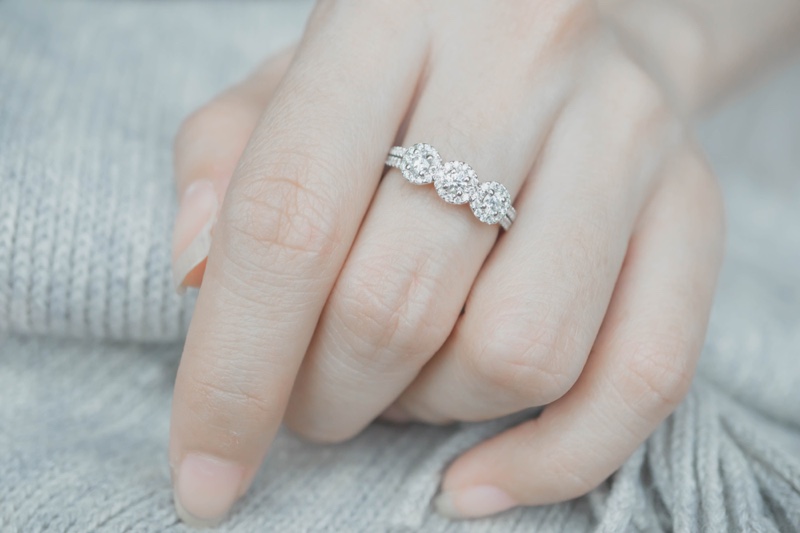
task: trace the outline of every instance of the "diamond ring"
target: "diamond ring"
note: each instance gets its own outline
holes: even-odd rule
[[[480,182],[475,172],[468,164],[458,161],[444,162],[436,149],[426,143],[420,143],[407,148],[396,146],[390,149],[385,165],[397,168],[409,182],[419,185],[433,183],[439,196],[448,203],[457,204],[469,203],[474,215],[483,222],[489,224],[500,224],[504,230],[508,230],[516,217],[516,211],[512,205],[509,191],[501,184],[493,181],[487,182]]]

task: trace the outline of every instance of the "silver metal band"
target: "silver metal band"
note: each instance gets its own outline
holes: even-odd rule
[[[399,146],[392,147],[389,151],[385,164],[394,168],[398,168],[407,180],[415,184],[426,184],[433,183],[440,197],[448,203],[459,204],[469,203],[475,216],[485,224],[498,224],[507,231],[516,218],[516,210],[511,204],[510,194],[504,185],[496,182],[480,182],[474,170],[468,164],[458,161],[444,162],[433,147],[423,142],[407,148]]]

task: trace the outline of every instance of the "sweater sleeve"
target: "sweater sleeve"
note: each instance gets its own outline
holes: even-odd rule
[[[71,10],[29,1],[4,3],[0,22],[0,332],[7,333],[145,341],[172,341],[184,337],[195,295],[178,296],[173,289],[170,273],[171,230],[176,207],[171,158],[172,138],[183,117],[223,88],[243,76],[262,56],[294,39],[301,30],[307,6],[278,5],[268,10],[255,6],[241,6],[234,21],[223,5],[210,3],[193,18],[193,27],[176,28],[173,22],[181,19],[181,5],[168,4],[155,10],[142,9],[136,2],[73,3]],[[268,24],[267,17],[281,11],[286,24]],[[231,24],[248,26],[233,32],[224,29],[228,17]],[[259,26],[275,28],[268,36],[257,30]],[[241,11],[253,12],[242,18]]]

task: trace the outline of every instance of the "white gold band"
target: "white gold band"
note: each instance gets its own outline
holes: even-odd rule
[[[474,170],[468,164],[458,161],[444,162],[433,147],[423,142],[407,148],[396,146],[390,149],[385,164],[391,167],[398,168],[406,179],[414,184],[426,184],[433,183],[440,197],[448,203],[459,204],[469,203],[475,216],[485,224],[500,224],[504,230],[508,230],[516,217],[516,210],[511,204],[510,194],[504,185],[496,182],[480,182]]]

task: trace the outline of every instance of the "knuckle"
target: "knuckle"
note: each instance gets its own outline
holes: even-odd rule
[[[368,346],[369,350],[355,350],[356,353],[369,353],[376,348],[388,347],[390,352],[396,356],[394,361],[385,361],[391,365],[396,364],[398,358],[416,364],[424,362],[447,337],[452,326],[450,316],[435,311],[439,305],[437,282],[434,275],[428,269],[429,261],[420,256],[397,258],[395,253],[387,253],[381,257],[363,261],[345,277],[339,308],[340,317],[353,336]],[[370,360],[370,364],[374,365],[376,361]]]
[[[604,181],[618,185],[620,181],[633,186],[637,195],[646,195],[656,175],[654,169],[685,139],[685,126],[671,110],[665,95],[660,86],[641,67],[621,55],[605,62],[599,70],[599,78],[595,84],[589,84],[589,101],[593,100],[595,87],[603,105],[596,107],[603,120],[620,117],[626,118],[608,132],[608,144],[620,152],[619,161],[627,162],[622,172],[611,173]]]
[[[233,431],[243,425],[260,427],[279,416],[277,406],[272,403],[258,391],[254,384],[228,382],[224,384],[217,383],[212,379],[206,376],[216,375],[211,372],[205,372],[201,374],[195,374],[190,377],[189,397],[188,406],[193,415],[203,423],[209,426],[225,430]]]
[[[645,70],[627,57],[620,55],[604,63],[603,68],[599,68],[600,84],[601,90],[614,112],[627,117],[631,120],[632,131],[636,138],[641,138],[643,132],[651,132],[651,136],[660,133],[668,127],[675,127],[675,117],[670,113],[669,106],[663,91],[659,85]]]
[[[453,27],[446,19],[451,15],[445,10],[439,10],[436,27],[442,27],[457,34],[457,38],[467,37],[471,39],[478,35],[503,42],[508,53],[517,57],[512,64],[514,69],[513,75],[519,80],[524,80],[527,90],[533,82],[540,91],[543,68],[555,67],[559,70],[570,61],[564,61],[565,56],[572,54],[593,34],[598,22],[597,11],[592,2],[584,0],[541,0],[534,2],[523,0],[512,0],[493,4],[491,10],[476,10],[468,23]],[[445,48],[449,39],[440,39],[438,44]],[[498,67],[497,61],[487,64],[484,68]],[[444,25],[438,20],[446,20]],[[444,35],[440,30],[436,35]],[[504,71],[503,76],[510,75]]]
[[[509,394],[516,400],[546,404],[556,400],[569,390],[574,383],[580,370],[570,356],[573,351],[570,347],[574,345],[563,328],[541,321],[525,318],[499,319],[496,327],[487,337],[487,342],[482,349],[474,354],[472,362],[473,369],[479,380],[489,383],[494,388]]]
[[[262,270],[273,264],[300,267],[318,272],[325,267],[340,248],[343,240],[343,229],[341,225],[341,215],[331,194],[327,193],[321,183],[310,181],[311,164],[297,164],[275,165],[265,172],[256,172],[257,178],[240,180],[230,191],[232,208],[223,212],[224,241],[229,244],[227,248],[232,260],[250,267]]]
[[[692,381],[695,358],[689,355],[695,348],[677,334],[671,337],[634,342],[620,348],[621,353],[629,354],[623,369],[616,374],[617,387],[623,397],[629,399],[631,408],[641,416],[648,419],[656,415],[660,418],[674,409],[681,402],[688,391]]]
[[[599,112],[604,121],[610,116],[625,117],[625,121],[612,131],[612,139],[618,138],[622,147],[627,146],[633,150],[640,151],[647,145],[658,143],[662,144],[679,137],[683,130],[679,121],[671,111],[669,103],[662,88],[644,69],[622,53],[617,53],[597,62],[588,70],[590,78],[585,85],[590,104]],[[597,98],[604,105],[596,106]]]
[[[413,19],[419,21],[427,8],[425,0],[408,0],[401,2],[394,0],[319,0],[310,20],[310,27],[317,27],[331,23],[339,27],[343,25],[363,24],[369,28],[377,28],[394,36],[408,31],[408,21]]]

